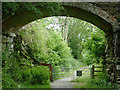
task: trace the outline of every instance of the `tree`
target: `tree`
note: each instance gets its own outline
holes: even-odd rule
[[[61,33],[63,40],[63,41],[67,42],[68,46],[72,49],[72,53],[75,59],[79,59],[79,61],[83,60],[83,58],[84,55],[87,55],[88,59],[87,60],[85,60],[85,58],[84,59],[84,60],[91,64],[95,62],[99,62],[99,59],[104,57],[105,55],[105,50],[104,52],[105,46],[105,41],[104,32],[98,28],[91,24],[87,22],[83,21],[79,19],[68,17],[52,17],[49,19],[50,21],[49,25],[48,23],[49,29],[55,28],[53,30],[58,32],[62,32]],[[93,59],[93,60],[90,59],[94,58]]]

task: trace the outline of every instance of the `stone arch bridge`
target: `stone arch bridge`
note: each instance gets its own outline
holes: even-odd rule
[[[106,48],[105,53],[106,51],[106,69],[110,76],[110,79],[115,82],[117,81],[117,78],[120,78],[120,71],[116,69],[120,68],[119,67],[118,65],[120,64],[120,2],[60,2],[64,8],[64,10],[61,10],[59,14],[58,15],[51,15],[53,16],[66,16],[73,17],[87,21],[95,25],[105,32],[107,41]],[[37,7],[38,5],[39,4],[34,2],[33,4],[35,4],[38,9],[42,12],[42,15],[36,15],[35,12],[26,10],[27,9],[18,10],[20,11],[16,13],[12,16],[7,15],[5,17],[3,13],[2,24],[2,32],[4,33],[9,32],[13,32],[18,29],[32,21],[46,17],[52,16],[48,13],[48,8],[47,10],[44,6],[42,7]],[[4,5],[5,1],[3,4]],[[9,18],[6,18],[7,17]]]

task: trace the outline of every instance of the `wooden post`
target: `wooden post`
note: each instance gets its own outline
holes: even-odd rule
[[[49,66],[51,75],[50,76],[50,81],[53,82],[53,78],[52,71],[52,65],[50,64],[40,63],[40,65]]]
[[[53,65],[49,64],[50,66],[50,70],[51,74],[50,77],[50,81],[53,82],[53,77],[52,66]]]
[[[92,67],[92,79],[94,79],[94,64]]]

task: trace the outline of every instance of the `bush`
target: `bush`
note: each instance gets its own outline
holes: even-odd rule
[[[13,88],[18,87],[18,83],[17,85],[16,83],[11,76],[11,75],[4,72],[2,72],[2,88],[11,88],[15,87]]]
[[[73,87],[80,88],[109,88],[107,89],[111,88],[113,90],[118,90],[116,89],[120,86],[119,85],[112,82],[110,82],[110,80],[107,74],[105,73],[101,73],[97,74],[98,76],[96,78],[89,80],[89,78],[86,78],[88,77],[78,79],[76,82],[82,83],[86,83],[85,84],[83,87],[82,85],[80,86],[76,85]],[[83,81],[83,79],[84,79],[84,80]],[[91,89],[91,90],[92,90],[93,89]]]
[[[32,85],[37,84],[43,85],[48,84],[49,84],[50,80],[49,82],[50,77],[50,73],[49,69],[48,69],[44,66],[36,66],[38,67],[33,67],[24,71],[22,77],[23,78],[22,81],[27,83],[30,84],[34,84]]]
[[[87,88],[117,88],[118,87],[117,84],[115,84],[111,82],[110,81],[108,75],[106,73],[102,73],[98,75],[99,76],[94,79],[88,82],[86,85]]]

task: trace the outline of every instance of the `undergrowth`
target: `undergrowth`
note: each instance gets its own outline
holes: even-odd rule
[[[73,87],[80,88],[111,88],[116,90],[118,87],[118,85],[110,81],[110,80],[107,74],[105,73],[99,73],[97,77],[93,79],[89,79],[87,82],[85,78],[84,81],[84,83],[87,83],[83,86],[80,86],[76,85]],[[77,82],[81,83],[83,81],[79,80]]]

